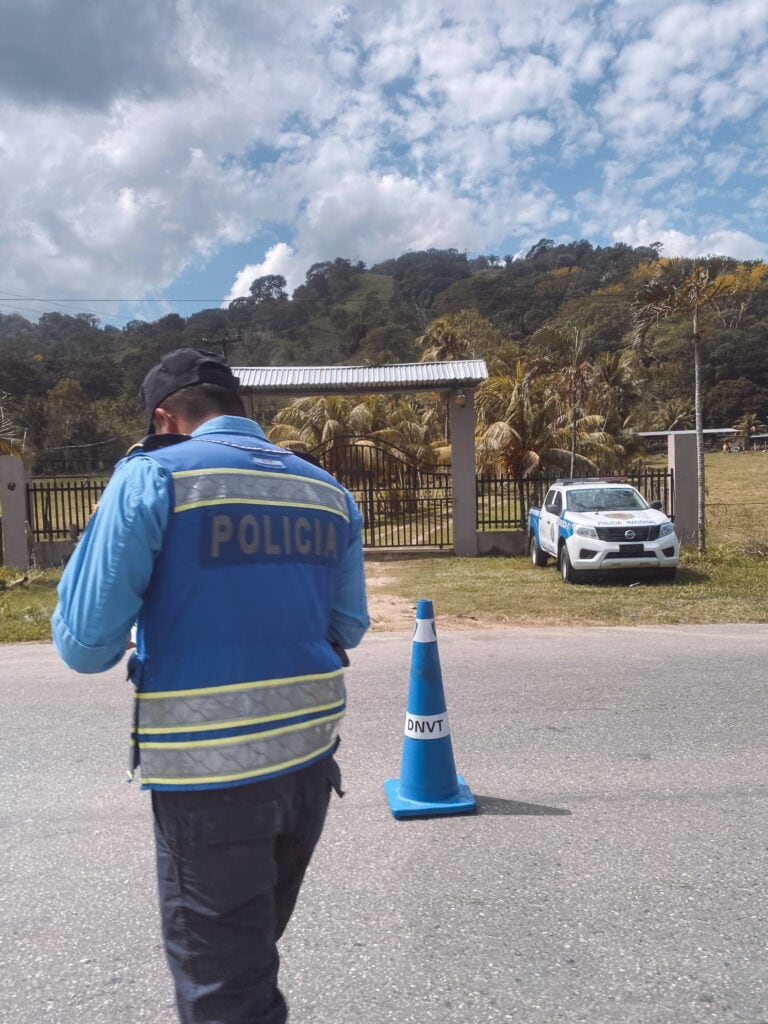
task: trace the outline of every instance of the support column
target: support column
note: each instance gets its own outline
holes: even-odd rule
[[[475,557],[478,552],[477,521],[475,440],[474,390],[467,388],[450,391],[451,461],[453,505],[453,534],[455,555],[465,557]]]
[[[674,503],[675,529],[682,545],[692,545],[697,543],[698,526],[697,505],[697,479],[696,436],[694,431],[668,434],[668,465],[674,475]]]
[[[23,462],[19,457],[11,455],[0,456],[0,499],[2,503],[3,563],[21,570],[29,569],[29,554],[27,532],[27,511],[26,492],[28,473]]]

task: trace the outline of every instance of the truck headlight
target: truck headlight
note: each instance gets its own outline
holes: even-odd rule
[[[575,534],[582,537],[594,538],[598,537],[597,531],[594,527],[586,526],[581,526],[576,528]]]
[[[672,522],[668,522],[661,525],[660,530],[659,536],[663,537],[674,533],[674,526]]]

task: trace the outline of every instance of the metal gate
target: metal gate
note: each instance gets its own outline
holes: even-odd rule
[[[374,548],[397,547],[452,547],[453,539],[451,474],[448,468],[421,465],[409,454],[380,440],[363,437],[345,437],[326,442],[310,453],[351,492],[363,517],[363,542],[366,547]]]

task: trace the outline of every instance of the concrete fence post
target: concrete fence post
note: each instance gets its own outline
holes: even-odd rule
[[[3,559],[5,564],[24,571],[29,568],[29,548],[27,530],[27,485],[29,478],[29,473],[21,459],[13,455],[2,455],[0,459],[0,500],[2,504]]]
[[[692,432],[669,433],[668,438],[668,465],[674,475],[674,503],[675,529],[681,543],[685,545],[697,544],[698,526],[697,501],[698,485],[696,450],[696,434]]]
[[[478,554],[476,484],[474,389],[460,388],[449,393],[451,437],[451,463],[453,506],[453,529],[454,551],[457,556],[473,557]]]

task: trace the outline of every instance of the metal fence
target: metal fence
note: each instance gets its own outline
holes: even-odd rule
[[[453,543],[453,502],[450,473],[421,469],[405,462],[392,450],[374,453],[367,449],[364,460],[358,453],[336,451],[334,469],[339,479],[352,492],[363,517],[363,541],[367,548],[406,547],[450,547]],[[35,480],[27,488],[28,519],[33,541],[75,540],[83,530],[95,508],[108,481],[106,476]],[[525,530],[528,507],[540,504],[557,475],[551,474],[520,480],[508,477],[477,477],[477,530]],[[620,477],[638,488],[648,501],[660,500],[667,515],[674,516],[672,471],[654,468],[628,472]]]
[[[525,530],[528,509],[533,506],[540,506],[549,488],[563,474],[546,474],[524,479],[517,479],[509,477],[477,477],[477,517],[479,530]],[[619,479],[635,486],[649,502],[660,501],[666,514],[674,519],[674,490],[672,470],[660,468],[642,468],[629,471],[611,479]]]
[[[333,474],[352,494],[363,517],[363,542],[366,548],[418,547],[451,547],[453,543],[453,512],[452,483],[449,467],[423,466],[406,453],[379,440],[357,436],[336,439],[313,450],[311,454],[325,469]]]
[[[32,539],[37,542],[60,540],[76,540],[85,527],[99,500],[107,483],[107,478],[78,480],[74,479],[44,480],[34,480],[27,486],[27,513]]]
[[[733,545],[744,551],[764,557],[768,554],[768,502],[762,501],[751,502],[737,501],[727,503],[707,501],[706,510],[707,544],[726,544]]]

